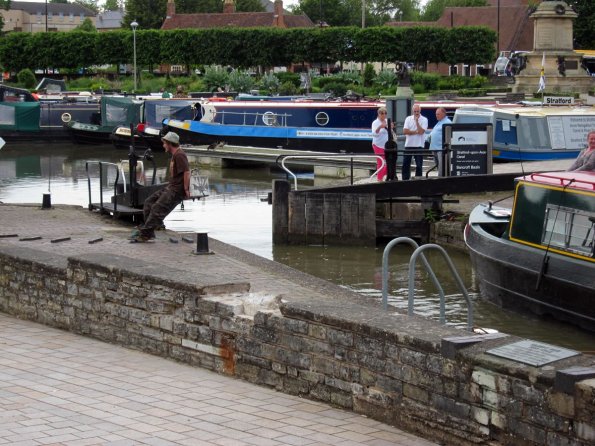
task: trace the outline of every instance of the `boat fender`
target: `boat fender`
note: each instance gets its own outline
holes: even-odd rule
[[[61,115],[61,119],[63,123],[67,123],[71,121],[72,118],[70,114],[66,112]]]

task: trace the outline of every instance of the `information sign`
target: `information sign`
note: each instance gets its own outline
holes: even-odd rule
[[[450,171],[449,176],[460,176],[490,174],[492,173],[492,128],[491,124],[453,124],[448,126],[446,133],[446,140],[449,145]]]
[[[595,115],[582,114],[584,115],[558,116],[547,116],[550,141],[553,149],[580,150],[586,147],[587,135],[595,126]]]
[[[580,352],[548,344],[530,340],[524,340],[510,344],[487,350],[486,353],[537,367],[553,362],[580,354]]]

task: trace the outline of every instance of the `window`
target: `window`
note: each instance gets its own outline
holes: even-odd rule
[[[47,20],[50,21],[52,21],[53,17],[53,13],[52,12],[48,12]]]
[[[452,75],[457,75],[458,73],[458,66],[456,65],[451,65],[449,70],[449,74]]]
[[[84,13],[80,13],[80,20],[81,22],[84,21],[84,17],[85,19]]]
[[[61,11],[59,14],[59,18],[62,23],[64,20],[64,15]]]
[[[74,21],[74,15],[75,14],[71,13],[69,15],[69,21],[72,22]]]
[[[559,248],[563,250],[593,257],[594,252],[595,230],[595,213],[549,204],[546,209],[546,213],[544,227],[542,237],[542,244]]]

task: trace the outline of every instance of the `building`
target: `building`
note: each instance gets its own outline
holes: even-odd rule
[[[253,27],[271,27],[286,28],[315,27],[314,23],[305,15],[296,15],[286,14],[283,8],[283,4],[282,0],[275,0],[274,7],[272,12],[235,12],[235,0],[225,0],[223,13],[215,13],[175,14],[175,4],[173,0],[168,0],[167,7],[167,16],[161,28],[165,30],[189,28]]]
[[[387,22],[388,26],[408,27],[421,25],[426,26],[452,27],[465,26],[486,26],[497,32],[498,36],[497,51],[533,51],[533,36],[534,30],[533,21],[529,17],[533,10],[528,5],[528,0],[488,0],[489,5],[484,7],[447,7],[440,18],[435,22]],[[431,64],[427,67],[429,72],[437,72],[444,75],[451,74],[458,74],[466,76],[473,76],[482,72],[484,68],[491,69],[492,65],[473,65],[459,64],[451,66],[444,64]]]
[[[0,13],[4,20],[3,32],[33,32],[60,31],[70,31],[81,24],[86,18],[90,19],[95,26],[96,22],[96,13],[93,11],[78,4],[70,3],[67,4],[59,3],[11,1],[9,10],[0,9]]]
[[[124,15],[124,11],[120,10],[115,11],[105,11],[98,14],[95,22],[97,31],[102,32],[118,30],[121,30],[122,23]]]

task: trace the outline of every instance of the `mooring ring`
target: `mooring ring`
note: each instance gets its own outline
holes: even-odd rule
[[[63,123],[67,123],[71,121],[72,117],[73,116],[69,115],[71,114],[66,112],[61,115],[61,119]]]

